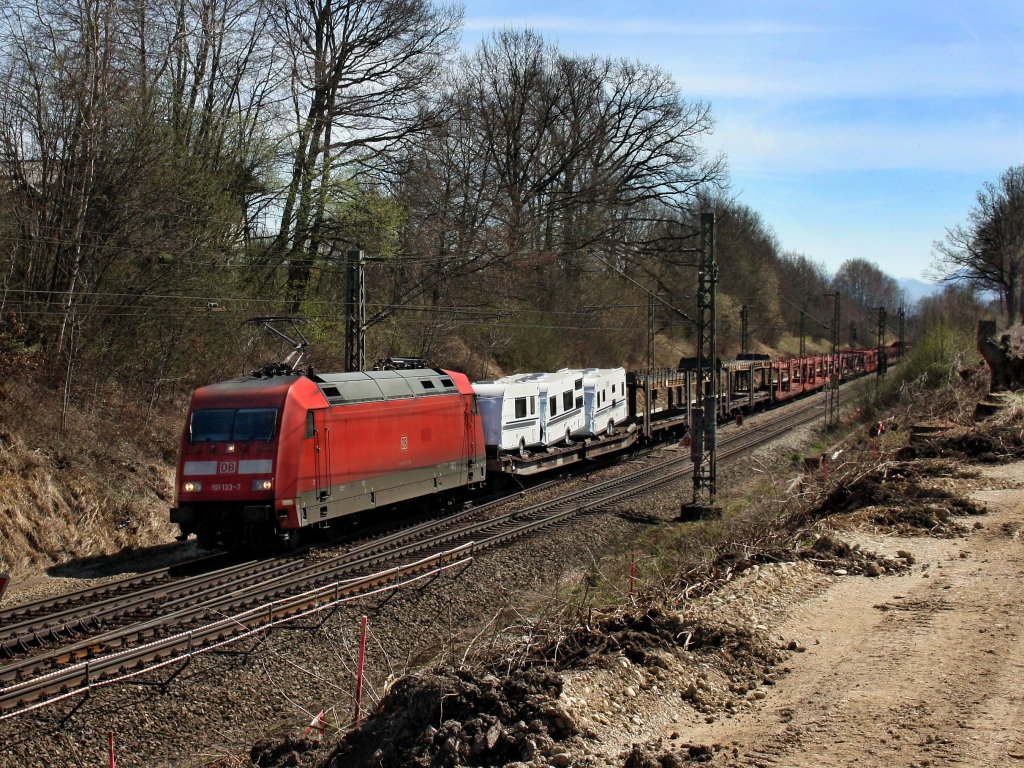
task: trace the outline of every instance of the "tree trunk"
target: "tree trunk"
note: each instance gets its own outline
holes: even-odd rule
[[[1024,328],[1018,326],[1003,334],[996,340],[997,330],[995,321],[979,321],[977,331],[977,349],[988,365],[991,373],[990,392],[1024,390]]]

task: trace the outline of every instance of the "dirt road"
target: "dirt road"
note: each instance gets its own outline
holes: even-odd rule
[[[624,690],[593,672],[580,674],[571,685],[604,743],[595,752],[619,766],[631,743],[646,743],[645,758],[632,760],[636,768],[678,764],[680,754],[718,766],[869,766],[1024,766],[1024,641],[1024,463],[982,469],[980,478],[956,483],[989,510],[987,515],[961,521],[970,531],[954,538],[883,535],[863,530],[843,531],[844,538],[891,557],[908,551],[916,562],[905,575],[878,577],[821,574],[804,565],[749,572],[716,600],[724,615],[735,614],[767,631],[779,646],[795,648],[783,672],[710,715],[679,704],[671,681],[637,697],[637,706],[616,711]]]

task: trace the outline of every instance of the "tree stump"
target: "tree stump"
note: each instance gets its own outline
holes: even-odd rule
[[[1024,389],[1024,327],[1018,326],[998,336],[997,341],[997,327],[995,321],[978,321],[977,340],[978,351],[985,360],[990,370],[990,392],[1015,391]]]

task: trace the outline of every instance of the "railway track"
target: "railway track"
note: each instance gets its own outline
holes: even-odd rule
[[[71,612],[77,607],[163,583],[171,582],[175,573],[183,573],[189,570],[201,570],[225,559],[224,554],[214,554],[106,582],[100,585],[9,607],[0,610],[0,648],[10,626],[39,617],[54,616],[62,612]]]
[[[0,613],[0,656],[13,657],[41,655],[39,649],[50,642],[65,646],[49,655],[72,657],[90,653],[93,645],[91,641],[70,645],[79,634],[96,632],[115,624],[124,624],[214,601],[219,598],[279,581],[287,574],[297,572],[308,578],[320,566],[310,566],[302,559],[309,547],[280,557],[238,563],[224,568],[173,578],[174,572],[184,570],[201,571],[203,565],[224,560],[224,555],[213,555],[59,596],[13,607]],[[427,528],[451,526],[502,504],[523,493],[511,492],[452,514],[424,522],[396,533],[380,536],[370,534],[368,542],[356,545],[340,559],[357,561],[369,554],[386,550],[396,542]],[[14,669],[15,664],[0,668],[0,684],[12,678],[4,671]],[[531,486],[534,491],[552,486],[557,480]]]
[[[47,615],[34,615],[0,631],[0,646],[26,646],[43,638],[62,638],[72,631],[101,632],[0,666],[0,720],[174,663],[178,663],[278,625],[356,598],[467,565],[477,553],[589,512],[593,512],[680,481],[691,473],[689,455],[681,455],[622,477],[612,479],[573,493],[502,514],[490,513],[509,499],[502,498],[364,542],[340,554],[309,563],[296,557],[246,563],[168,584],[148,581],[166,578],[155,572],[138,577],[138,590],[125,592],[127,585],[83,608],[75,603]],[[750,427],[721,441],[718,459],[723,460],[821,416],[816,397],[759,425]],[[101,631],[114,622],[122,626]]]
[[[172,604],[192,601],[199,602],[216,594],[226,594],[245,584],[302,566],[301,560],[296,562],[297,555],[286,557],[245,562],[204,574],[173,580],[161,569],[117,582],[114,590],[105,589],[109,585],[70,594],[75,600],[57,602],[55,611],[44,613],[39,608],[54,601],[29,604],[27,611],[11,611],[16,621],[6,620],[0,627],[0,654],[10,658],[37,655],[49,644],[68,644],[81,634],[93,633],[117,624],[125,624],[160,612]],[[80,599],[88,596],[95,597],[90,603]],[[137,586],[133,592],[129,586]]]

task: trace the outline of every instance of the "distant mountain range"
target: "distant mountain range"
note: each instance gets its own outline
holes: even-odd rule
[[[908,303],[913,303],[927,296],[940,292],[942,289],[942,285],[934,283],[929,283],[918,279],[910,278],[899,278],[896,281],[901,289],[905,292]]]

